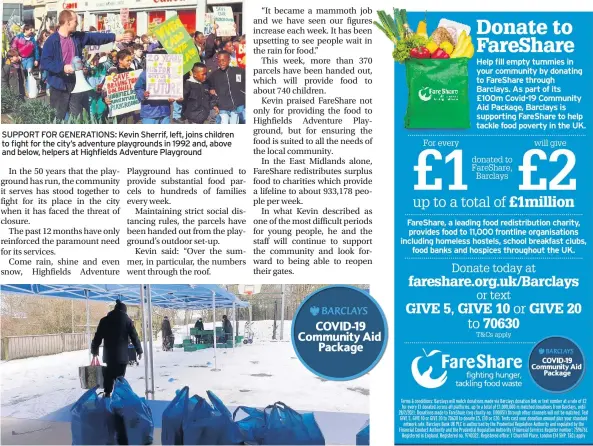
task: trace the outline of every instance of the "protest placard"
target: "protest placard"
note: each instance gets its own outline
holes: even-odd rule
[[[99,45],[91,45],[84,47],[88,50],[88,54],[105,53],[109,53],[114,47],[114,43],[107,43],[109,44]]]
[[[146,54],[146,65],[147,91],[150,93],[149,100],[158,99],[179,98],[183,97],[183,57],[179,54]]]
[[[108,13],[106,19],[104,23],[105,25],[105,29],[109,32],[117,34],[122,34],[124,31],[124,27],[121,22],[119,14],[114,14]]]
[[[126,29],[129,23],[129,9],[127,8],[121,8],[120,11],[120,19],[123,27]]]
[[[213,8],[214,22],[218,25],[217,32],[217,36],[225,37],[230,36],[236,36],[235,22],[234,19],[233,12],[231,7],[217,7],[217,6]]]
[[[133,71],[110,75],[106,77],[104,88],[108,98],[112,101],[109,107],[109,117],[116,116],[130,112],[140,110],[140,103],[137,98],[134,88],[136,82],[143,69]]]
[[[181,22],[178,16],[174,16],[153,29],[154,33],[161,44],[169,54],[179,54],[183,56],[183,74],[189,72],[195,63],[199,62],[200,58],[196,47],[192,39]]]
[[[214,29],[214,14],[210,13],[205,13],[204,30],[204,35],[208,35],[213,33]]]

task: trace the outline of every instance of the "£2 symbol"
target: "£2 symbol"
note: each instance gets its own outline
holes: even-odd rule
[[[431,378],[431,374],[433,370],[432,365],[425,372],[421,374],[419,370],[418,364],[421,359],[430,357],[438,353],[442,353],[438,350],[432,350],[428,355],[423,348],[424,356],[419,356],[414,359],[411,366],[412,374],[415,381],[422,387],[431,389],[440,387],[446,382],[447,378],[447,371],[444,371],[442,375],[435,379]]]
[[[316,316],[318,315],[320,311],[319,307],[313,306],[311,308],[310,306],[310,311],[311,315]]]
[[[424,87],[418,91],[418,95],[421,100],[426,102],[430,100],[432,96],[430,89],[430,87]]]

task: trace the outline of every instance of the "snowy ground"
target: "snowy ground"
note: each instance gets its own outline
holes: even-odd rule
[[[254,343],[232,349],[218,349],[217,362],[219,372],[212,371],[214,364],[214,348],[187,353],[178,348],[172,352],[162,352],[160,339],[154,343],[155,400],[171,400],[179,388],[188,385],[191,393],[206,397],[206,390],[211,390],[230,406],[245,405],[259,407],[281,401],[297,410],[365,413],[369,413],[369,375],[347,382],[333,382],[320,379],[307,370],[296,357],[290,341],[290,321],[285,322],[284,341],[271,341],[273,321],[254,322]],[[4,362],[0,364],[1,417],[39,418],[73,403],[83,394],[78,377],[78,367],[89,363],[89,355],[87,350]],[[128,366],[126,377],[138,395],[143,396],[145,391],[143,358],[139,366]],[[187,334],[187,327],[176,327],[175,331],[176,343],[180,343]],[[244,323],[240,322],[239,334],[243,334]]]

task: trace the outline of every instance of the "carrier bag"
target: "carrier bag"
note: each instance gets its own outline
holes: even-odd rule
[[[300,414],[281,402],[278,402],[273,405],[267,407],[264,412],[266,424],[263,437],[263,444],[268,445],[325,445],[325,439],[314,417],[313,413]]]
[[[255,408],[243,406],[238,406],[233,414],[233,418],[239,429],[243,438],[243,443],[250,445],[258,445],[263,444],[263,439],[265,427],[265,416],[264,411]],[[244,412],[247,416],[237,421],[237,415],[240,411]]]
[[[122,377],[118,377],[115,382],[111,398],[111,409],[115,415],[122,418],[126,436],[129,444],[136,445],[148,445],[153,443],[154,424],[150,407],[146,404],[146,400],[137,396],[133,391],[127,381]]]
[[[370,420],[368,420],[365,424],[357,434],[356,437],[356,444],[357,446],[362,445],[369,445],[370,443]]]
[[[105,397],[101,398],[97,395],[96,391],[98,387],[94,387],[83,394],[81,398],[75,403],[71,409],[71,414],[72,418],[71,423],[72,445],[110,445],[115,444],[115,432],[112,415],[109,411]]]
[[[161,441],[162,445],[183,445],[183,421],[188,410],[189,398],[189,387],[186,386],[182,389],[177,391],[175,397],[167,407],[163,413],[162,422]]]
[[[196,395],[190,399],[188,414],[183,423],[183,440],[185,445],[229,445],[242,444],[243,439],[239,428],[233,421],[230,412],[218,398],[210,391],[208,393],[210,399],[213,403],[214,407],[209,404],[206,400]]]
[[[406,75],[408,90],[408,105],[405,120],[405,128],[412,129],[465,129],[470,128],[470,116],[468,58],[436,59],[417,59],[411,58],[406,61]]]
[[[95,387],[104,388],[103,373],[103,369],[107,367],[101,366],[97,357],[93,357],[90,366],[83,366],[79,367],[79,376],[81,388],[86,389],[92,389]]]
[[[197,445],[201,444],[203,433],[205,422],[203,421],[214,416],[214,410],[204,398],[194,395],[189,401],[186,414],[185,414],[182,425],[183,431],[183,445]]]

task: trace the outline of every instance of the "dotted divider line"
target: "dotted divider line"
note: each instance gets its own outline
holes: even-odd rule
[[[547,257],[539,258],[511,258],[489,257],[464,257],[460,258],[442,257],[405,257],[404,260],[528,260],[532,261],[537,260],[582,260],[585,258],[579,257],[572,257],[560,258],[556,257],[552,258]]]
[[[493,213],[489,214],[488,213],[482,214],[443,214],[435,213],[433,214],[403,214],[406,216],[582,216],[585,214],[497,214]]]

